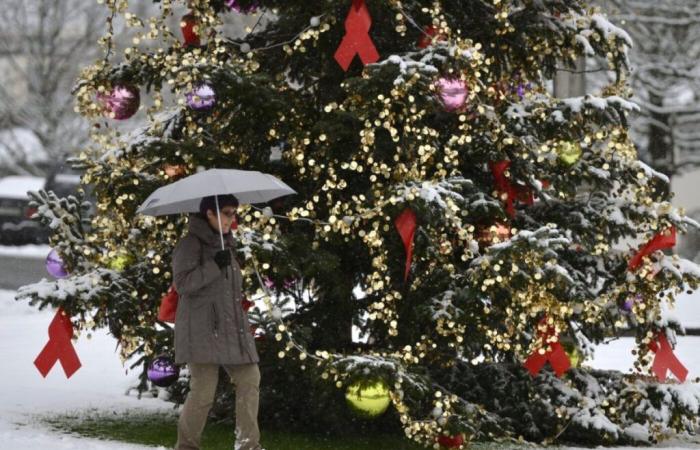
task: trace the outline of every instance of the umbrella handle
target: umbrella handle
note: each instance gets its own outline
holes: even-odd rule
[[[218,198],[218,195],[216,195],[215,198],[216,207],[217,211],[217,216],[219,228],[220,239],[221,245],[221,249],[224,250],[224,243],[223,236],[221,219],[220,214]]]
[[[217,219],[218,221],[221,246],[221,250],[225,250],[223,236],[222,226],[219,207],[218,199],[218,195],[215,195],[215,201],[217,212]],[[226,268],[226,277],[228,280],[228,268]]]

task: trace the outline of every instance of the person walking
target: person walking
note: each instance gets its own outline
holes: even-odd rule
[[[242,277],[240,267],[233,255],[234,240],[230,231],[239,202],[234,195],[207,196],[200,201],[199,213],[189,214],[189,231],[179,242],[173,252],[173,267],[174,285],[180,297],[175,320],[175,363],[188,365],[190,373],[190,389],[179,417],[176,450],[199,450],[203,430],[214,399],[219,377],[219,368],[223,367],[236,387],[235,413],[236,417],[236,450],[261,450],[258,417],[260,372],[258,366],[259,359],[247,317],[242,306]]]

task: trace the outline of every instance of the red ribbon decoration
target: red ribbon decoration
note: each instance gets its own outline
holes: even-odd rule
[[[525,203],[531,206],[534,202],[534,195],[528,188],[519,186],[512,184],[509,178],[505,176],[505,171],[509,168],[511,161],[505,160],[494,162],[489,163],[495,180],[495,184],[499,192],[506,193],[506,212],[512,219],[515,215],[515,201],[517,200]]]
[[[633,258],[629,260],[628,269],[632,271],[636,270],[641,264],[644,257],[649,255],[655,251],[674,247],[676,243],[676,229],[674,225],[669,229],[661,232],[657,234],[635,254]]]
[[[403,241],[406,253],[406,257],[404,281],[408,279],[411,264],[413,248],[413,241],[416,228],[416,215],[410,208],[406,208],[395,220],[395,225]]]
[[[438,30],[435,26],[431,25],[424,29],[424,33],[420,36],[418,44],[418,48],[424,49],[432,45],[434,39],[440,41],[445,39],[445,36],[441,34],[438,34]]]
[[[186,46],[200,46],[200,38],[194,29],[197,24],[196,18],[193,13],[189,13],[182,17],[181,22],[181,30]]]
[[[48,328],[49,340],[35,360],[34,364],[43,376],[46,377],[56,362],[59,360],[68,379],[81,367],[81,363],[71,341],[73,334],[73,327],[69,318],[60,307]]]
[[[534,378],[548,361],[558,377],[560,377],[572,367],[568,356],[559,341],[549,344],[551,349],[542,354],[537,350],[525,361],[524,366]],[[539,332],[542,337],[543,334],[545,343],[549,337],[554,335],[555,332],[553,327],[548,327],[546,334]]]
[[[450,448],[458,448],[464,443],[464,439],[462,433],[457,435],[453,436],[440,435],[437,439],[438,444],[443,447]]]
[[[341,43],[334,56],[337,61],[344,71],[348,70],[352,61],[357,53],[364,65],[378,61],[380,56],[369,34],[372,23],[372,19],[364,0],[354,0],[345,22],[346,33],[343,38]]]
[[[680,382],[684,382],[688,374],[688,370],[680,361],[673,352],[673,350],[664,332],[660,332],[655,340],[649,344],[649,348],[656,354],[652,366],[652,372],[656,375],[658,380],[662,382],[666,380],[668,369],[672,372]]]

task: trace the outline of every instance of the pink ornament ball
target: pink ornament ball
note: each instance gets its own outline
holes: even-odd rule
[[[468,90],[465,81],[458,78],[440,78],[437,82],[437,87],[439,99],[446,111],[453,112],[461,109],[464,107],[468,94]]]
[[[102,105],[108,117],[118,120],[124,120],[130,118],[138,111],[140,104],[140,92],[137,87],[129,85],[117,85],[108,93],[99,93],[97,96],[98,100]]]
[[[257,2],[253,2],[249,7],[241,7],[238,0],[226,0],[226,4],[228,8],[237,12],[246,14],[251,13],[256,11],[258,7]]]

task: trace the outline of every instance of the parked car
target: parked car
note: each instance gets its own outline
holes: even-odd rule
[[[16,245],[46,242],[45,234],[41,230],[41,224],[31,219],[31,217],[37,210],[29,206],[30,199],[27,192],[44,189],[46,181],[43,177],[29,176],[8,176],[0,180],[0,245]]]

